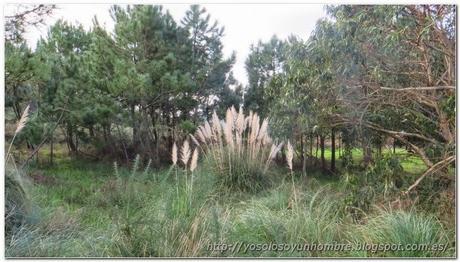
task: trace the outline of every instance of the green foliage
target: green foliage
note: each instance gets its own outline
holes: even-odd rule
[[[346,173],[342,179],[344,187],[349,193],[347,195],[344,200],[345,209],[350,213],[353,218],[358,221],[362,219],[371,208],[376,201],[380,201],[380,196],[385,200],[391,199],[399,194],[403,186],[407,183],[407,179],[404,179],[404,174],[403,169],[399,161],[395,156],[390,154],[376,160],[374,164],[370,165],[367,169],[362,172],[352,170]]]
[[[184,120],[186,121],[182,121],[179,126],[182,131],[186,135],[195,133],[196,129],[197,129],[196,125],[192,122],[188,120]]]
[[[74,25],[61,19],[50,27],[47,37],[39,41],[33,52],[24,44],[7,43],[6,50],[6,95],[6,107],[11,108],[17,120],[26,104],[35,104],[33,112],[37,111],[36,118],[25,136],[29,145],[38,145],[44,138],[56,136],[55,127],[61,127],[66,142],[72,153],[78,154],[83,147],[113,157],[133,158],[138,153],[144,158],[151,158],[154,166],[159,166],[162,147],[168,145],[161,137],[174,135],[174,129],[184,127],[186,132],[193,132],[192,126],[179,126],[191,116],[194,122],[208,117],[212,110],[225,110],[228,105],[239,105],[242,95],[241,90],[231,71],[235,60],[235,54],[228,58],[223,56],[221,39],[223,35],[223,28],[211,21],[205,10],[197,5],[193,5],[179,25],[170,14],[159,5],[137,5],[125,7],[113,6],[110,11],[115,23],[113,36],[102,27],[95,18],[92,30],[86,31],[82,25]],[[114,144],[123,144],[123,149],[116,149]],[[133,137],[126,137],[130,132]],[[235,92],[232,87],[238,87]]]

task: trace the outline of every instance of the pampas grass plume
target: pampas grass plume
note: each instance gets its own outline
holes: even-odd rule
[[[189,140],[185,140],[182,147],[181,152],[181,160],[186,167],[190,157],[190,147],[188,141]]]
[[[294,152],[293,147],[288,139],[287,147],[286,158],[288,166],[291,171],[293,170],[293,163],[292,165],[293,156]]]
[[[190,167],[190,171],[192,171],[192,172],[196,169],[197,165],[198,157],[198,148],[195,148],[192,156]]]
[[[178,157],[177,150],[177,146],[175,142],[174,143],[172,149],[172,159],[173,165],[176,165],[177,163]]]

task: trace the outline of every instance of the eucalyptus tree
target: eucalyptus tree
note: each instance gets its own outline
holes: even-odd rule
[[[286,57],[283,63],[283,70],[272,77],[270,81],[266,86],[264,91],[266,102],[270,109],[268,114],[272,122],[273,131],[277,136],[288,138],[296,142],[295,144],[301,160],[303,172],[306,173],[307,163],[307,159],[313,161],[313,139],[316,133],[314,128],[317,124],[316,103],[315,94],[312,89],[313,79],[311,76],[312,71],[311,64],[307,59],[309,55],[309,50],[307,47],[307,43],[292,35],[285,43],[283,50],[284,54],[278,56]],[[309,150],[306,149],[309,145]]]
[[[360,52],[360,59],[349,59],[348,70],[353,70],[354,74],[338,74],[347,92],[341,97],[344,104],[351,114],[342,114],[338,119],[353,125],[360,124],[382,135],[390,136],[406,145],[422,159],[428,169],[409,190],[415,187],[425,176],[441,170],[454,161],[455,157],[454,149],[455,140],[453,136],[455,128],[454,114],[455,94],[455,76],[453,71],[455,56],[455,23],[456,7],[447,5],[427,5],[415,6],[344,6],[330,7],[329,12],[334,19],[335,26],[341,31],[344,43]],[[359,118],[355,112],[364,112]],[[351,57],[350,53],[343,55]]]

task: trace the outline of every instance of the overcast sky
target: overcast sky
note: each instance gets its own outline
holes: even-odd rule
[[[217,20],[221,26],[225,26],[225,35],[223,39],[224,49],[224,53],[227,57],[235,50],[237,55],[237,60],[233,70],[236,78],[244,84],[247,84],[247,76],[244,66],[244,62],[249,52],[249,48],[251,44],[256,44],[259,40],[266,41],[270,39],[274,34],[283,39],[293,34],[305,39],[310,35],[318,19],[325,16],[324,5],[320,4],[214,4],[202,4],[211,15],[211,19]],[[36,41],[42,36],[46,36],[47,32],[47,27],[60,18],[75,23],[81,23],[85,28],[89,29],[92,24],[92,19],[96,15],[100,23],[104,25],[108,31],[112,31],[114,25],[108,11],[110,6],[109,4],[59,4],[52,17],[46,20],[46,26],[39,29],[32,28],[27,34],[26,38],[31,47],[35,47]],[[169,10],[177,22],[181,20],[190,4],[163,4],[164,7]],[[4,8],[6,14],[11,6],[9,6]]]

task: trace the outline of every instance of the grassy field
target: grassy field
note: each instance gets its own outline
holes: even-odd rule
[[[402,166],[405,172],[416,175],[423,173],[427,169],[426,166],[421,159],[417,156],[413,154],[408,153],[405,149],[401,148],[396,148],[395,152],[391,149],[386,149],[381,150],[384,155],[395,155],[399,159]],[[354,163],[358,163],[362,161],[363,157],[362,149],[354,148],[352,151],[352,156]],[[331,150],[328,148],[326,148],[324,154],[327,161],[331,161]],[[339,155],[341,152],[337,149],[336,154],[337,163],[340,164],[341,161]],[[319,151],[318,156],[319,158]]]
[[[111,164],[84,161],[67,157],[60,153],[54,166],[38,166],[30,169],[25,183],[29,198],[32,202],[26,225],[16,230],[12,237],[6,240],[6,257],[120,257],[147,257],[151,256],[168,257],[190,256],[261,257],[402,257],[450,257],[455,255],[455,229],[440,223],[436,216],[415,207],[403,210],[375,203],[359,223],[345,209],[344,200],[349,192],[347,187],[340,178],[326,178],[319,173],[310,172],[305,176],[297,174],[293,185],[286,168],[276,167],[269,173],[271,187],[258,193],[223,194],[215,189],[215,178],[206,165],[201,164],[194,174],[195,180],[192,192],[185,190],[186,176],[184,170],[167,168],[160,171],[144,170],[144,166],[115,167]],[[334,243],[350,245],[348,250],[310,250],[303,245],[325,245]],[[398,250],[382,250],[377,244],[398,243],[404,248]],[[407,161],[404,167],[414,172],[420,163]],[[410,250],[408,244],[428,245],[428,249]],[[361,249],[364,244],[369,245],[367,250]]]

